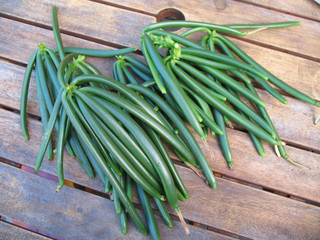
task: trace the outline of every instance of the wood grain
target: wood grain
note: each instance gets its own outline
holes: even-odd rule
[[[267,156],[264,158],[259,157],[250,140],[245,133],[230,130],[229,137],[235,164],[236,171],[232,172],[227,168],[224,160],[221,154],[216,138],[209,138],[210,148],[216,158],[216,163],[212,164],[214,171],[258,185],[285,192],[291,195],[299,196],[316,202],[320,202],[320,191],[315,191],[309,187],[312,186],[319,190],[319,182],[315,180],[320,178],[319,173],[320,166],[319,161],[320,156],[316,154],[291,147],[287,147],[292,159],[309,167],[311,171],[307,173],[301,169],[290,164],[281,158],[277,158],[270,145],[265,144]],[[314,107],[294,99],[289,99],[289,104],[285,106],[280,103],[260,90],[261,97],[266,100],[269,112],[281,137],[286,141],[319,151],[320,139],[317,137],[320,133],[320,128],[312,123],[313,116],[315,109]],[[0,80],[1,84],[0,91],[0,103],[14,108],[19,109],[19,100],[20,91],[17,92],[20,86],[24,69],[10,63],[0,62],[0,69],[2,69]],[[30,150],[28,161],[29,166],[33,166],[35,157],[40,143],[41,124],[32,120],[28,121],[28,125],[32,135],[29,143],[23,141],[19,123],[18,115],[7,115],[3,113],[4,119],[7,118],[3,123],[4,130],[2,138],[4,139],[14,132],[17,139],[12,142]],[[39,115],[35,90],[35,86],[31,84],[29,99],[28,112]],[[75,178],[73,181],[82,184],[88,184],[88,180]],[[288,179],[288,181],[277,181],[270,177],[270,172],[273,172],[273,176],[278,176],[279,179]],[[209,160],[209,154],[205,149],[199,137],[196,137]],[[50,161],[50,173],[55,173],[55,164]],[[304,179],[298,186],[290,184],[298,179]],[[15,150],[9,154],[5,157],[11,159],[15,158]],[[75,161],[66,157],[66,164],[72,165]],[[6,124],[12,126],[6,129]],[[21,154],[22,160],[25,154]],[[10,151],[9,147],[5,152]],[[193,130],[194,136],[197,136]]]
[[[7,240],[32,240],[30,239],[37,240],[48,240],[49,238],[29,231],[11,224],[7,223],[3,221],[0,221],[0,239]]]
[[[313,0],[299,0],[291,1],[290,4],[286,4],[285,1],[269,0],[244,0],[247,2],[259,5],[260,6],[264,6],[264,7],[278,10],[289,13],[290,14],[295,14],[303,17],[320,21],[320,6]]]
[[[320,54],[320,28],[318,23],[316,22],[286,14],[240,2],[231,0],[218,0],[214,1],[208,0],[189,1],[187,5],[184,0],[169,1],[171,0],[161,1],[134,1],[126,0],[121,2],[121,5],[148,12],[158,14],[162,9],[173,8],[180,10],[185,16],[186,20],[201,21],[210,22],[218,24],[237,24],[278,22],[289,21],[300,21],[302,25],[288,28],[276,29],[272,29],[253,34],[244,38],[271,46],[283,49],[315,58],[319,60]],[[109,0],[105,2],[119,3],[115,0]],[[283,3],[286,6],[291,4]],[[319,15],[319,10],[315,10]],[[296,11],[302,11],[300,9]]]
[[[0,8],[2,13],[13,17],[17,17],[38,24],[46,25],[51,27],[51,9],[53,5],[56,5],[58,9],[58,19],[61,30],[68,31],[86,37],[98,39],[100,41],[105,41],[127,46],[138,46],[140,42],[140,32],[142,27],[151,23],[155,18],[148,16],[102,4],[97,3],[92,1],[80,0],[56,1],[52,0],[48,1],[42,1],[38,0],[34,1],[21,1],[15,0],[13,1],[6,1],[2,2]]]
[[[115,214],[113,202],[98,196],[65,186],[58,194],[51,190],[56,186],[54,182],[7,165],[0,163],[1,181],[2,183],[0,187],[3,201],[0,205],[0,213],[27,225],[48,233],[60,239],[151,239],[151,236],[143,236],[134,225],[132,221],[130,221],[127,235],[122,235],[119,223],[119,216]],[[180,223],[173,220],[173,228],[166,227],[164,222],[156,215],[160,233],[163,239],[184,239],[184,233]],[[227,240],[232,239],[217,233],[189,225],[194,239],[223,239]]]
[[[217,179],[218,189],[214,191],[208,187],[191,171],[183,167],[176,165],[177,168],[187,188],[190,199],[180,204],[186,219],[233,233],[251,238],[268,239],[274,238],[276,233],[286,238],[298,239],[303,236],[309,237],[314,235],[318,229],[314,224],[318,224],[318,219],[320,222],[320,208],[306,204],[253,188],[231,182],[227,180]],[[30,142],[34,139],[40,139],[39,132],[41,128],[40,123],[33,120],[29,121],[30,125],[33,129],[30,133],[32,139],[28,142],[23,140],[18,132],[12,131],[15,129],[20,131],[19,124],[18,115],[1,110],[1,119],[6,119],[3,124],[6,126],[5,133],[1,133],[0,141],[2,145],[0,149],[1,156],[32,167],[36,155],[35,148],[37,142]],[[319,170],[315,170],[315,174],[309,184],[308,191],[302,189],[306,187],[300,182],[296,184],[295,180],[300,178],[303,173],[289,165],[281,167],[282,162],[275,163],[271,162],[265,168],[266,173],[264,177],[266,181],[282,184],[293,185],[295,190],[300,191],[307,195],[313,194],[318,191],[319,187],[317,182]],[[65,160],[70,163],[65,165],[66,179],[77,183],[81,182],[84,186],[88,186],[99,191],[103,191],[100,184],[89,180],[82,171],[77,170],[77,164],[73,164],[71,169],[68,169],[72,161]],[[44,161],[41,170],[55,174],[54,165],[54,161]],[[262,167],[254,165],[261,162],[255,158],[248,169],[255,174],[254,168]],[[55,191],[56,183],[46,187],[48,191]],[[301,228],[296,229],[294,222],[303,222]],[[236,172],[244,172],[244,174],[250,175],[244,167]],[[282,179],[283,174],[279,176],[276,175],[282,172],[288,173],[286,177]],[[278,217],[270,223],[269,221],[276,215]],[[304,152],[305,158],[313,159]],[[310,178],[301,178],[307,182]],[[13,122],[9,117],[17,119]],[[272,175],[269,174],[268,169],[271,169]],[[271,232],[271,228],[277,229]],[[173,210],[170,213],[175,214]],[[302,227],[306,229],[302,231]]]

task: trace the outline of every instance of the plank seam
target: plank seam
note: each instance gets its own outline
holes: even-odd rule
[[[283,10],[275,8],[262,5],[262,4],[251,2],[244,0],[233,0],[235,1],[250,5],[266,9],[281,13],[286,14],[297,17],[312,21],[319,22],[320,22],[320,20],[310,17],[305,16],[298,14]]]
[[[118,4],[114,3],[101,0],[89,0],[89,1],[97,3],[102,4],[116,8],[117,8],[133,12],[146,15],[149,16],[156,17],[156,14],[154,14],[149,12],[134,8],[125,6]]]
[[[19,222],[7,217],[0,215],[0,221],[14,226],[18,228],[20,228],[24,230],[32,233],[36,235],[42,236],[46,238],[51,239],[59,240],[60,239],[56,237],[44,232],[39,232],[38,229],[31,227]]]

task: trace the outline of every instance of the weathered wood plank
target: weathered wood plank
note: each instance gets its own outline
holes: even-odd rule
[[[311,172],[307,174],[302,170],[290,164],[284,160],[276,157],[271,146],[266,145],[267,156],[264,158],[259,157],[250,140],[245,133],[230,130],[229,136],[235,163],[236,171],[232,172],[227,168],[219,149],[218,144],[215,138],[209,138],[210,147],[214,154],[217,162],[212,165],[213,169],[223,174],[256,184],[306,198],[310,200],[320,202],[320,191],[316,191],[310,190],[310,186],[320,186],[315,180],[320,178],[319,173],[319,155],[297,149],[296,148],[288,147],[291,158],[311,168]],[[289,104],[285,106],[261,91],[260,92],[268,104],[268,109],[277,129],[284,140],[307,147],[319,150],[320,139],[317,137],[319,133],[320,129],[312,123],[314,107],[291,98]],[[4,77],[0,89],[0,102],[13,108],[19,108],[19,102],[20,90],[17,92],[21,84],[23,68],[9,63],[0,62],[1,75],[0,79]],[[4,139],[14,132],[17,139],[13,142],[19,145],[32,150],[28,155],[28,162],[29,166],[33,166],[40,141],[39,135],[42,131],[40,124],[32,120],[28,121],[30,131],[34,135],[29,142],[25,142],[22,138],[22,134],[19,123],[18,115],[9,115],[2,113],[8,120],[2,123],[12,126],[9,130],[4,124],[3,127],[5,130],[2,137]],[[38,109],[35,89],[34,85],[31,85],[29,98],[28,111],[34,114],[38,115]],[[279,179],[288,178],[287,172],[293,173],[289,176],[290,181],[275,181],[269,177],[269,173],[273,167],[279,165],[273,172],[276,171],[275,176],[279,176]],[[298,186],[290,184],[299,177],[305,180]],[[55,164],[50,161],[50,173],[55,174]],[[75,178],[73,181],[88,184],[88,180]],[[66,164],[72,165],[76,161],[66,158]],[[10,159],[14,157],[15,151],[7,154],[7,158]],[[198,142],[201,143],[200,137],[197,137]],[[24,154],[21,154],[21,159],[24,159]],[[252,172],[247,170],[252,168]],[[209,154],[206,152],[208,159]]]
[[[0,221],[0,239],[7,240],[29,240],[33,239],[34,240],[48,240],[49,238],[29,231],[25,229],[21,228],[5,222],[4,221]]]
[[[320,177],[320,158],[319,154],[315,154],[304,150],[287,146],[286,149],[291,158],[297,162],[309,167],[310,171],[295,166],[282,158],[278,158],[275,153],[273,148],[264,142],[266,156],[261,158],[256,151],[253,144],[247,134],[231,129],[227,129],[229,141],[231,148],[234,164],[234,171],[228,168],[220,148],[219,143],[216,137],[208,137],[207,142],[214,157],[214,161],[210,160],[210,153],[201,140],[196,134],[192,128],[191,130],[209,161],[209,163],[214,172],[239,180],[256,185],[264,187],[268,189],[279,191],[289,195],[300,196],[301,198],[320,203],[320,184],[318,180]],[[170,156],[177,161],[178,159],[170,150]]]
[[[283,80],[287,83],[294,86],[305,93],[315,98],[320,99],[320,91],[317,86],[320,72],[319,71],[320,63],[305,59],[296,57],[288,54],[250,44],[237,40],[232,40],[237,44],[246,52],[255,59],[259,59],[259,63]],[[0,40],[0,56],[16,61],[27,64],[28,61],[33,52],[37,48],[36,44],[41,41],[47,44],[49,48],[55,48],[55,43],[52,31],[40,28],[3,18],[0,18],[0,23],[2,27],[0,30],[2,37]],[[115,49],[110,47],[77,38],[62,34],[65,46],[72,46],[93,48],[102,49]],[[112,65],[115,59],[88,58],[88,60],[97,66],[104,74],[111,75],[111,71]],[[19,44],[24,41],[23,45]],[[135,55],[136,58],[141,56]],[[12,29],[16,29],[13,33]]]
[[[284,105],[270,95],[263,91],[259,91],[262,98],[266,102],[268,110],[280,135],[285,141],[292,142],[311,149],[315,149],[319,150],[320,140],[317,136],[317,134],[320,130],[318,127],[313,124],[314,117],[320,112],[319,108],[290,97],[287,97],[289,104]],[[0,82],[4,84],[0,84],[0,103],[14,108],[19,109],[20,95],[24,70],[24,68],[2,61],[0,63]],[[37,96],[36,98],[35,81],[32,77],[30,87],[30,92],[28,98],[28,112],[38,115]],[[310,86],[308,91],[313,91],[315,95],[320,96],[320,91],[316,86],[316,80],[308,82],[304,86]],[[110,74],[105,73],[109,76],[113,74]]]
[[[41,137],[43,133],[42,124],[38,121],[28,119],[28,127],[30,136],[30,140],[26,141],[21,133],[19,115],[0,109],[1,115],[1,130],[0,151],[1,157],[8,159],[33,168],[36,162],[37,153],[38,153],[41,142]],[[76,158],[71,158],[66,152],[64,155],[64,171],[65,179],[84,186],[96,189],[103,192],[105,188],[98,178],[90,179],[81,167]],[[45,158],[41,167],[40,170],[56,176],[56,161],[49,161]],[[53,187],[52,191],[55,191]]]
[[[320,55],[320,47],[319,43],[320,33],[320,28],[317,22],[312,21],[286,14],[240,2],[231,0],[222,0],[216,1],[204,0],[193,1],[186,4],[185,1],[134,1],[127,0],[121,1],[121,5],[157,14],[162,10],[168,8],[174,8],[180,10],[185,16],[186,20],[212,22],[217,24],[258,23],[293,21],[300,21],[302,25],[289,28],[277,29],[262,31],[259,33],[251,35],[245,38],[262,43],[291,51],[319,59]],[[116,0],[105,1],[120,4]],[[292,3],[286,2],[285,5],[289,5]],[[301,9],[297,9],[297,11],[301,11]]]
[[[214,191],[205,185],[196,175],[186,168],[176,165],[179,172],[187,188],[190,199],[180,204],[186,219],[227,231],[253,238],[266,239],[275,238],[273,234],[286,235],[286,231],[291,232],[288,236],[298,238],[304,236],[295,233],[294,226],[288,219],[293,218],[295,222],[303,222],[310,233],[314,234],[313,224],[320,220],[320,209],[295,201],[272,194],[221,179],[217,179],[218,185],[218,190]],[[319,169],[312,169],[308,174],[280,159],[261,158],[251,156],[245,153],[251,161],[238,162],[240,166],[236,165],[236,171],[253,179],[259,178],[259,174],[264,175],[259,181],[277,185],[275,188],[283,188],[289,191],[296,191],[298,196],[302,192],[302,197],[312,195],[312,199],[320,197],[314,192],[319,192],[319,184],[315,182],[319,179]],[[33,120],[29,121],[31,129],[31,141],[25,142],[16,130],[20,131],[18,115],[1,110],[1,119],[12,118],[16,120],[5,120],[3,124],[7,128],[2,132],[8,132],[0,137],[2,145],[0,148],[0,152],[4,157],[29,166],[33,166],[36,155],[33,145],[40,144],[32,139],[39,139],[40,123]],[[66,159],[65,171],[67,172],[66,179],[90,187],[99,191],[103,191],[100,184],[89,181],[88,177],[76,170],[76,164],[71,165],[73,169],[69,169],[68,159]],[[41,169],[55,175],[54,161],[44,161]],[[315,165],[319,164],[318,155],[302,151],[302,155]],[[217,156],[216,165],[220,164],[220,168],[227,171],[222,159]],[[56,186],[54,183],[47,191],[54,191]],[[240,151],[245,152],[250,146],[245,145]],[[276,231],[268,231],[278,225],[280,229]],[[290,153],[293,155],[297,152],[293,147]],[[313,214],[311,218],[313,222],[308,218],[309,211]],[[248,141],[243,141],[243,136],[239,142],[245,142],[250,145]],[[302,235],[307,233],[298,228]],[[269,222],[276,215],[276,220]],[[214,141],[209,140],[210,147]],[[311,224],[310,229],[306,225]],[[288,216],[287,208],[290,212]],[[277,223],[282,221],[283,224]]]
[[[135,46],[139,45],[141,27],[149,24],[154,21],[155,18],[137,13],[90,1],[83,0],[57,1],[50,0],[48,1],[18,1],[6,1],[2,2],[0,8],[2,13],[14,17],[16,17],[31,21],[37,24],[43,24],[51,27],[51,9],[53,5],[56,5],[58,9],[58,16],[60,28],[63,30],[89,37],[126,46]]]
[[[58,194],[52,191],[55,183],[47,179],[23,171],[0,162],[1,187],[2,202],[0,205],[0,213],[27,225],[34,227],[50,234],[60,239],[151,239],[151,236],[143,236],[130,220],[128,233],[124,236],[119,225],[119,216],[115,214],[113,202],[98,196],[66,186]],[[175,221],[173,223],[174,227],[170,228],[166,227],[164,222],[157,216],[156,216],[161,236],[165,239],[183,239],[184,233],[181,224]],[[231,238],[217,233],[189,225],[193,235],[194,239],[231,239]]]
[[[227,181],[222,179],[218,179],[218,190],[212,191],[207,188],[200,188],[201,180],[189,174],[180,167],[178,167],[179,174],[187,187],[191,198],[180,204],[185,217],[194,219],[196,222],[200,212],[202,223],[225,229],[253,239],[317,239],[320,234],[319,223],[320,225],[320,209],[316,207],[266,192]],[[205,223],[202,219],[206,219]]]
[[[260,6],[264,6],[264,7],[278,10],[289,13],[290,14],[294,14],[308,18],[320,21],[320,9],[319,4],[315,3],[317,2],[313,0],[299,0],[291,1],[289,5],[289,3],[285,1],[269,0],[246,0],[247,2],[259,5]]]

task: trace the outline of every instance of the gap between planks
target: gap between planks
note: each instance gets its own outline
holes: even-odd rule
[[[232,39],[236,39],[247,43],[270,49],[284,53],[301,58],[302,58],[317,62],[320,62],[320,58],[313,57],[293,51],[292,51],[260,42],[258,41],[226,34],[223,34]],[[60,28],[60,32],[64,34],[82,39],[101,44],[111,47],[118,48],[133,47],[138,49],[140,46],[126,46],[96,38],[66,30]],[[52,30],[52,26],[47,25],[39,23],[19,17],[13,16],[0,12],[0,17],[6,18],[12,20],[26,24],[38,27],[49,30]],[[111,3],[107,3],[101,0],[88,0],[96,3],[103,4],[117,8],[137,13],[142,13],[141,11],[136,9],[133,11],[133,8],[128,7],[115,4]],[[156,18],[156,14],[147,14],[143,13],[146,15],[151,16]],[[137,53],[142,54],[140,50],[138,50]]]
[[[9,218],[5,216],[0,216],[0,235],[1,237],[5,237],[5,238],[2,239],[7,239],[6,237],[9,237],[8,239],[25,239],[42,240],[55,239],[59,239],[49,234],[43,232],[39,232],[38,230],[28,226],[24,225],[24,224]],[[5,235],[5,236],[1,235],[1,233]],[[1,232],[1,230],[6,232],[2,232]]]
[[[11,166],[21,170],[44,178],[58,183],[58,177],[49,173],[40,170],[37,172],[34,171],[34,169],[16,162],[0,157],[0,162]],[[219,233],[233,238],[245,240],[249,240],[250,238],[231,232],[214,227],[200,223],[190,220],[185,219],[188,224],[200,228],[213,232]],[[74,183],[65,179],[66,182],[65,185],[87,193],[95,195],[112,201],[109,193],[102,192],[76,183]],[[51,237],[45,233],[34,231],[28,229],[24,229],[47,237]],[[174,215],[169,213],[169,214],[173,221],[179,222],[180,221],[178,217]],[[133,202],[134,206],[138,209],[142,210],[141,204],[135,203]],[[156,209],[153,208],[155,214],[161,216],[160,212]],[[0,221],[3,220],[0,214]],[[20,225],[15,225],[18,226]],[[55,236],[50,236],[53,237]]]
[[[150,12],[149,12],[137,9],[137,8],[128,7],[123,5],[114,3],[101,0],[89,0],[89,1],[97,3],[102,4],[113,7],[118,8],[129,11],[142,14],[153,17],[155,17],[158,15]]]
[[[92,42],[93,42],[104,45],[109,47],[121,49],[122,48],[131,47],[138,48],[138,46],[126,46],[112,42],[96,38],[81,34],[66,30],[60,28],[60,33],[63,34],[78,38]],[[11,16],[4,13],[0,12],[0,17],[1,17],[15,21],[37,27],[52,31],[53,30],[52,26],[47,25],[28,20],[14,16]],[[140,50],[137,50],[136,53],[138,53],[142,54]],[[10,61],[14,61],[15,60],[11,60],[7,59]]]
[[[291,12],[280,9],[274,8],[270,6],[266,6],[258,3],[251,2],[244,0],[235,0],[235,1],[250,5],[266,9],[281,13],[282,13],[297,17],[312,21],[319,22],[320,24],[320,20],[319,20],[315,18],[310,17],[303,15]]]
[[[235,1],[250,5],[270,10],[277,12],[286,14],[297,17],[313,21],[318,22],[320,22],[320,20],[310,17],[305,16],[280,9],[275,8],[266,6],[261,4],[256,3],[247,1],[245,0],[235,0]],[[150,16],[156,17],[158,15],[151,12],[141,10],[136,8],[125,6],[111,2],[110,2],[103,0],[88,0],[90,1],[118,8],[134,12],[144,14]]]

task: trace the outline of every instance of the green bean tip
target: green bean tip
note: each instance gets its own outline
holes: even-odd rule
[[[233,172],[234,170],[234,166],[233,162],[231,163],[229,163],[228,166]]]
[[[58,193],[61,189],[61,188],[64,186],[59,184],[56,189],[56,193]]]
[[[29,133],[24,133],[24,136],[25,140],[29,140],[30,138],[28,134]]]
[[[161,202],[162,200],[163,202],[167,200],[168,199],[164,196],[161,196],[160,198]]]

